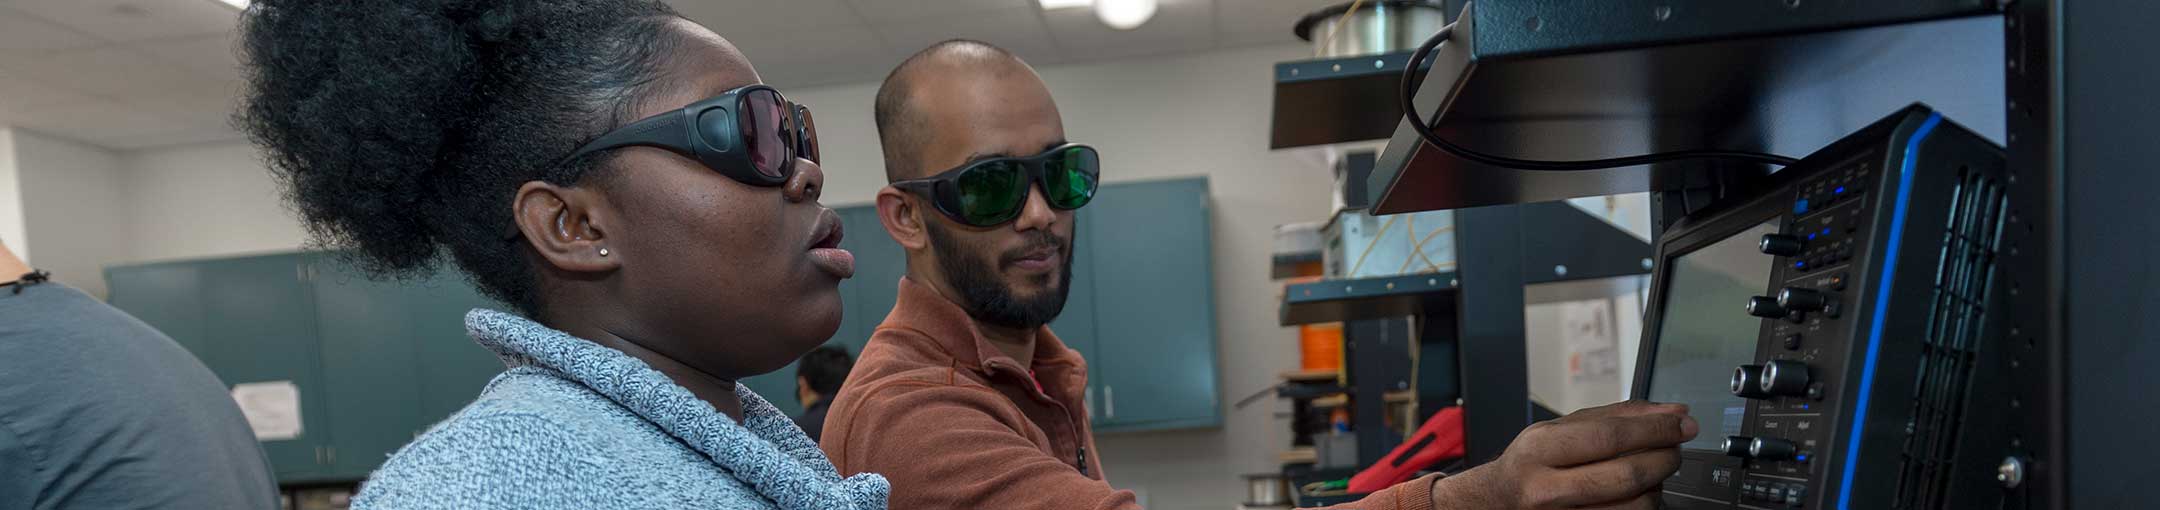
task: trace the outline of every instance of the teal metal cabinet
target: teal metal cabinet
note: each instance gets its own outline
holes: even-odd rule
[[[315,297],[304,279],[306,268],[300,256],[287,254],[214,260],[198,263],[202,279],[200,289],[206,319],[203,349],[196,353],[229,385],[290,380],[298,389],[302,430],[297,438],[265,441],[261,443],[280,481],[307,481],[327,479],[333,422],[322,376]]]
[[[375,281],[331,255],[310,255],[306,273],[315,291],[322,351],[324,387],[328,397],[330,418],[335,424],[326,458],[327,476],[339,479],[362,479],[389,456],[434,423],[464,407],[504,366],[495,356],[469,339],[463,327],[463,315],[475,307],[497,307],[451,271],[440,271],[425,278],[391,281]]]
[[[262,442],[280,483],[337,482],[362,479],[424,428],[463,407],[504,366],[464,334],[462,316],[473,307],[495,307],[452,272],[427,279],[389,282],[368,280],[329,254],[297,253],[109,268],[112,303],[178,340],[228,384],[291,380],[300,390],[302,430],[299,438]]]
[[[1091,359],[1095,416],[1098,431],[1145,430],[1217,426],[1220,422],[1211,262],[1212,258],[1207,182],[1204,178],[1105,185],[1087,209],[1091,211],[1089,249],[1096,259],[1093,277],[1095,344]]]

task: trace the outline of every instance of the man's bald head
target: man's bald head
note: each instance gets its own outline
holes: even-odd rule
[[[887,76],[876,95],[874,113],[889,182],[920,177],[944,168],[924,168],[924,148],[932,143],[957,143],[954,123],[991,117],[1048,112],[1050,121],[1057,123],[1058,136],[1062,138],[1062,126],[1046,88],[1030,66],[1006,50],[981,41],[957,39],[936,43],[905,60]]]

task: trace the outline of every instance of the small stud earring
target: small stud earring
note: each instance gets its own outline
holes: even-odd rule
[[[600,256],[605,257],[610,255],[610,250],[604,247],[600,247],[598,251]]]

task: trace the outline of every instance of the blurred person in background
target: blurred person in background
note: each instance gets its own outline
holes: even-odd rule
[[[34,270],[4,245],[0,245],[0,509],[278,509],[279,493],[259,443],[224,383],[177,342],[138,320],[74,288],[47,280],[48,274]]]
[[[853,365],[853,359],[843,347],[828,345],[813,350],[803,356],[798,363],[797,374],[797,398],[804,411],[796,420],[801,429],[815,442],[819,439],[832,398],[837,395]]]
[[[348,250],[364,266],[392,275],[428,270],[445,253],[479,288],[514,311],[473,310],[465,320],[472,337],[510,366],[471,403],[397,452],[362,486],[355,508],[481,508],[585,509],[709,508],[884,509],[889,485],[877,474],[841,478],[812,441],[766,400],[735,381],[780,369],[832,336],[841,321],[840,281],[854,272],[835,212],[818,204],[824,180],[807,111],[771,89],[733,44],[654,0],[258,0],[246,11],[241,31],[249,82],[240,123],[266,157],[317,242]]]

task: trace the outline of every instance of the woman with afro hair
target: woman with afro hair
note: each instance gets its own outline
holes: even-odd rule
[[[362,487],[356,508],[727,508],[884,509],[890,486],[878,475],[839,476],[815,444],[769,403],[735,381],[778,369],[831,336],[841,316],[838,282],[853,273],[853,256],[839,248],[838,216],[818,203],[823,178],[807,110],[761,84],[755,68],[728,41],[651,0],[255,0],[241,26],[249,89],[238,122],[260,148],[318,245],[341,249],[384,278],[411,275],[447,258],[479,287],[514,310],[473,310],[465,320],[471,336],[509,365],[476,400],[393,455]]]

